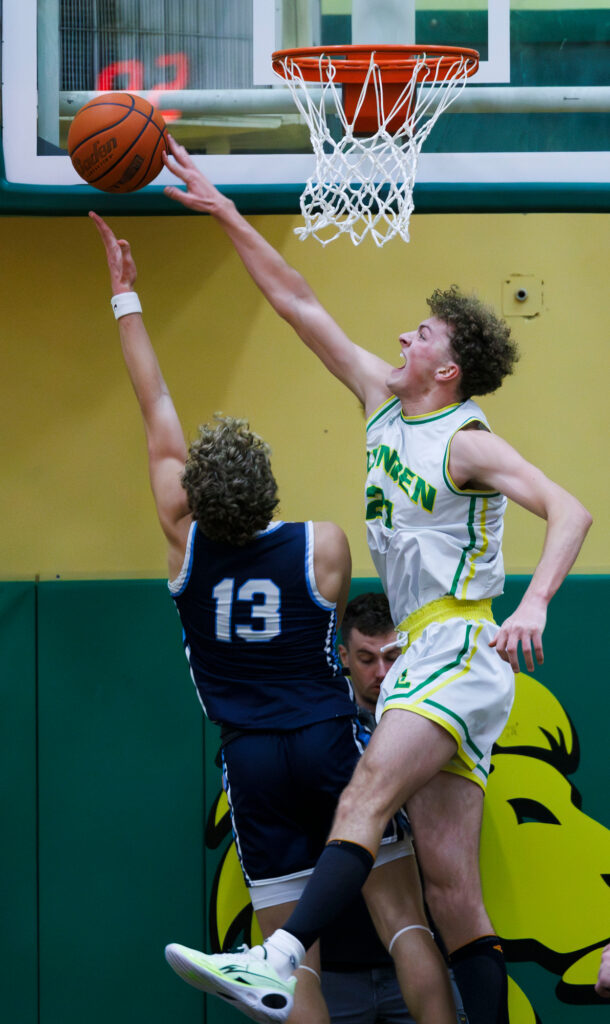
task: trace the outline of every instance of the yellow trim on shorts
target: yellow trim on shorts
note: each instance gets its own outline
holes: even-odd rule
[[[450,763],[441,770],[449,771],[476,782],[485,790],[486,786],[486,780],[480,779],[474,773],[477,763],[465,752],[461,733],[447,719],[423,706],[424,702],[430,697],[470,671],[470,663],[479,647],[477,641],[484,624],[481,622],[476,631],[469,657],[464,667],[458,672],[438,685],[435,689],[426,691],[419,701],[410,703],[406,700],[392,703],[388,710],[396,708],[412,711],[433,722],[443,728],[453,737],[457,745],[456,757],[464,763],[463,767]]]
[[[487,780],[471,771],[465,766],[461,766],[450,762],[440,770],[442,771],[458,775],[478,785],[483,791],[485,794]]]
[[[396,709],[410,711],[436,723],[453,737],[457,745],[457,750],[452,760],[440,770],[455,774],[477,784],[485,793],[487,780],[475,774],[476,763],[463,751],[460,733],[444,719],[427,709],[405,703],[398,702],[389,707],[384,709],[382,713]],[[463,766],[455,763],[454,758],[459,758],[464,762]]]
[[[461,736],[458,730],[449,723],[443,718],[434,712],[422,707],[418,704],[409,704],[406,700],[403,702],[399,700],[391,705],[384,707],[382,714],[397,709],[410,711],[434,722],[448,732],[454,739],[458,748],[456,754],[461,756]],[[474,767],[475,763],[468,756],[464,754],[464,759]]]
[[[462,600],[449,595],[428,603],[413,612],[396,627],[397,631],[408,632],[409,638],[404,650],[418,639],[427,627],[434,623],[444,622],[456,618],[478,621],[484,620],[494,622],[491,605],[491,598],[480,600]]]

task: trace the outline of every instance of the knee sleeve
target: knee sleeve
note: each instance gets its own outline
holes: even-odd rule
[[[509,1024],[508,1009],[508,986],[506,968],[501,943],[497,936],[492,935],[479,938],[456,950],[450,957],[450,963],[463,1003],[470,1024]]]

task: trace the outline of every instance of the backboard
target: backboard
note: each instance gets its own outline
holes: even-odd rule
[[[140,193],[117,197],[95,192],[78,178],[66,154],[66,138],[72,118],[81,105],[102,90],[138,91],[160,106],[176,139],[186,145],[209,177],[234,198],[245,212],[297,212],[299,192],[314,168],[309,136],[284,83],[271,72],[272,51],[293,46],[345,44],[350,42],[461,45],[477,49],[482,57],[479,71],[450,110],[442,116],[424,145],[415,191],[415,209],[607,209],[610,204],[610,88],[607,75],[610,50],[610,0],[456,0],[191,0],[3,0],[3,166],[0,184],[0,210],[59,213],[87,209],[94,193],[101,212],[179,212],[161,193],[172,177],[167,171]]]

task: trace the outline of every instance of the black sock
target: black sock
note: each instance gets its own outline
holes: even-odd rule
[[[373,866],[374,858],[368,850],[358,844],[342,840],[331,840],[324,849],[298,903],[289,919],[282,927],[300,940],[306,950],[314,943],[324,928],[329,924],[356,898]]]
[[[450,955],[450,962],[468,1020],[470,1024],[509,1024],[507,994],[508,986],[506,968],[500,939],[495,935],[480,937],[457,950]]]

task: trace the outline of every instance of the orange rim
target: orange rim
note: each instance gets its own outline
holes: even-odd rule
[[[371,54],[375,54],[375,64],[379,69],[383,82],[407,82],[416,66],[423,58],[426,62],[421,68],[422,74],[429,70],[448,73],[454,66],[469,77],[475,73],[479,64],[479,54],[476,50],[462,47],[430,45],[399,46],[390,44],[368,45],[342,45],[283,49],[272,53],[272,67],[281,77],[287,77],[283,62],[288,58],[298,67],[304,80],[310,82],[320,82],[324,68],[333,67],[335,81],[339,83],[353,83],[364,82],[370,66]]]

